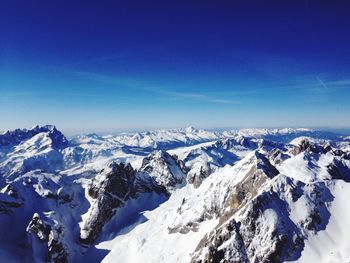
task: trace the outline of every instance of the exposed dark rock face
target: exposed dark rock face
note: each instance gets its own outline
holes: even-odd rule
[[[243,217],[239,223],[232,219],[211,233],[199,244],[192,262],[281,262],[294,259],[295,255],[301,252],[303,245],[303,240],[296,225],[288,218],[286,210],[282,201],[278,198],[274,192],[266,192],[256,197],[241,213]],[[261,227],[267,219],[272,221],[263,228]],[[205,255],[203,261],[198,257],[202,254]],[[257,252],[256,247],[260,247]]]
[[[274,167],[276,166],[273,166],[265,155],[257,151],[255,153],[257,159],[257,163],[256,167],[264,172],[266,176],[270,178],[270,179],[276,176],[280,172]]]
[[[348,168],[340,159],[336,158],[335,158],[332,163],[330,163],[327,167],[328,172],[331,176],[332,179],[341,179],[347,182],[350,182],[350,172]]]
[[[330,143],[328,142],[327,142],[322,145],[322,146],[325,152],[329,152],[333,150],[333,149]]]
[[[236,138],[236,140],[238,143],[240,145],[246,148],[253,149],[259,148],[258,147],[258,143],[251,138],[243,136],[240,136]]]
[[[269,152],[268,157],[272,163],[276,165],[280,164],[285,160],[289,158],[289,156],[279,149],[275,148]]]
[[[174,160],[175,158],[176,163],[179,167],[183,173],[186,173],[187,169],[185,163],[181,160],[180,160],[176,154],[172,154],[174,155],[171,155]]]
[[[272,150],[273,149],[285,149],[283,144],[272,141],[265,139],[262,139],[258,140],[258,142],[259,148],[266,149],[268,151]]]
[[[322,182],[306,184],[278,173],[276,169],[261,152],[256,152],[256,159],[257,165],[252,167],[240,183],[233,187],[229,205],[224,213],[219,213],[219,225],[202,239],[193,254],[192,262],[277,262],[289,261],[298,259],[304,246],[304,242],[310,231],[315,233],[326,228],[330,215],[327,204],[333,201],[333,197],[328,187]],[[302,195],[308,200],[308,213],[299,221],[291,221],[289,204],[298,202]],[[347,167],[336,158],[328,167],[331,178],[347,180],[349,171]],[[268,156],[274,161],[284,153],[278,150],[272,150]],[[306,141],[300,149],[319,152],[319,148],[316,144],[313,149]]]
[[[113,241],[113,250],[106,260],[126,261],[131,258],[138,261],[157,245],[158,233],[162,235],[159,239],[164,242],[156,252],[159,256],[156,260],[186,256],[191,252],[192,262],[271,262],[298,261],[306,239],[327,228],[332,209],[333,194],[338,197],[334,200],[346,200],[346,191],[341,191],[346,182],[350,182],[350,144],[344,140],[327,140],[323,138],[297,139],[300,143],[296,146],[283,144],[295,138],[295,135],[283,139],[283,143],[273,142],[273,136],[256,136],[252,133],[241,133],[247,135],[224,133],[230,138],[212,137],[215,141],[185,149],[176,149],[183,161],[165,151],[179,145],[174,139],[169,147],[166,136],[163,144],[155,139],[149,147],[141,135],[131,140],[127,138],[120,140],[114,137],[93,135],[68,143],[67,139],[53,126],[37,127],[27,130],[18,130],[0,135],[0,201],[1,250],[19,251],[23,261],[72,262],[91,261],[100,262],[108,251],[97,250],[94,245],[123,233],[122,242]],[[115,158],[137,161],[145,155],[140,169],[136,170],[126,163],[112,163],[96,175],[97,164]],[[201,240],[193,251],[170,246],[172,239],[179,237],[179,233],[184,235],[178,239]],[[134,240],[135,236],[140,251],[124,247],[123,243],[135,245]],[[173,193],[173,198],[159,207]],[[159,147],[164,151],[149,152]],[[155,230],[157,235],[150,235],[150,229]],[[190,145],[194,140],[179,144]],[[135,257],[127,256],[135,251]]]
[[[32,219],[29,224],[26,231],[34,233],[41,241],[48,241],[49,233],[50,235],[51,228],[43,222],[40,218],[38,214],[34,214]]]
[[[73,199],[73,195],[74,197],[73,193],[70,193],[66,191],[65,190],[62,186],[60,189],[58,189],[57,193],[55,195],[55,199],[59,201],[57,202],[60,204],[68,203],[72,201]]]
[[[234,186],[230,195],[229,202],[225,206],[230,208],[225,210],[220,216],[220,224],[224,223],[227,219],[231,217],[237,211],[251,200],[257,195],[260,188],[265,182],[279,174],[279,172],[269,161],[263,154],[257,152],[255,153],[256,159],[256,165],[251,168],[244,178],[241,183]]]
[[[115,213],[131,199],[136,199],[142,193],[153,192],[168,195],[170,190],[178,184],[183,183],[185,176],[183,169],[185,168],[181,161],[165,152],[161,152],[157,151],[144,159],[142,166],[139,172],[133,169],[130,164],[118,163],[112,162],[106,170],[102,170],[91,182],[87,189],[88,195],[93,199],[86,219],[81,229],[80,236],[80,241],[85,244],[92,244],[96,239],[102,230],[103,226],[108,222]]]
[[[327,204],[333,200],[329,190],[324,183],[316,183],[306,184],[278,174],[274,184],[263,192],[259,194],[241,209],[236,212],[235,217],[227,218],[221,218],[222,224],[218,226],[210,233],[202,239],[193,255],[192,262],[282,262],[298,259],[304,246],[304,241],[307,237],[308,231],[317,232],[324,229],[330,217]],[[304,220],[296,223],[291,220],[289,213],[290,209],[287,201],[297,202],[302,195],[306,195],[307,199],[311,200],[309,211]]]
[[[311,231],[315,233],[321,230],[324,230],[327,224],[330,217],[330,213],[329,213],[327,204],[333,201],[334,198],[329,189],[324,182],[313,183],[307,184],[303,187],[303,191],[310,193],[309,197],[313,202],[309,213],[306,218],[299,223],[303,230],[306,229]]]
[[[237,146],[246,147],[244,148],[254,149],[258,148],[258,143],[250,138],[242,136],[238,136],[235,138],[227,138],[217,141],[214,145],[214,147],[223,149],[228,150],[229,150]]]
[[[68,262],[68,255],[61,240],[62,236],[62,228],[60,227],[56,228],[51,226],[48,222],[44,222],[36,212],[32,219],[29,223],[27,228],[27,232],[31,235],[38,238],[39,244],[34,241],[30,242],[32,243],[33,250],[37,250],[39,245],[44,252],[46,261],[50,262],[59,263],[64,263]]]
[[[344,152],[343,158],[346,160],[350,160],[350,152],[346,152],[345,154]]]
[[[248,149],[253,150],[260,148],[267,148],[282,147],[282,145],[278,143],[269,140],[263,139],[259,139],[250,137],[242,136],[238,136],[234,138],[227,138],[219,141],[214,145],[218,147],[218,148],[222,148],[227,150],[231,149],[236,146],[240,146]]]
[[[109,165],[107,173],[103,171],[94,178],[88,188],[88,194],[93,200],[87,220],[85,221],[81,231],[81,243],[90,244],[96,239],[105,223],[108,222],[114,213],[114,209],[120,207],[128,200],[133,189],[133,183],[135,179],[135,175],[136,171],[128,164],[121,163],[119,164],[113,162]]]
[[[296,147],[294,144],[290,152],[292,155],[296,155],[302,152],[323,153],[327,150],[321,146],[317,144],[310,142],[310,140],[306,139],[302,139]]]
[[[202,241],[197,249],[199,251],[206,247],[204,260],[202,261],[195,256],[192,261],[197,262],[282,262],[286,260],[292,260],[297,252],[302,251],[303,243],[297,228],[284,213],[272,208],[277,206],[283,208],[283,203],[272,193],[266,192],[255,199],[243,211],[244,217],[239,223],[233,219],[221,227],[210,234],[206,241]],[[265,220],[272,220],[264,229],[261,226]],[[260,250],[255,250],[257,245]],[[263,236],[264,238],[258,238]]]
[[[346,150],[344,151],[335,147],[334,148],[330,142],[326,142],[328,143],[323,144],[323,146],[322,146],[325,152],[330,152],[335,156],[340,157],[346,160],[349,160],[350,158],[350,152],[346,151]]]
[[[67,263],[69,262],[69,258],[65,248],[60,240],[61,238],[62,232],[62,228],[58,227],[60,228],[54,230],[50,232],[48,245],[49,249],[49,252],[47,256],[47,259],[52,262],[59,263]]]
[[[169,233],[173,233],[177,232],[182,233],[187,233],[190,231],[197,231],[199,223],[205,220],[215,218],[219,218],[219,225],[223,224],[245,205],[257,195],[260,188],[265,182],[276,176],[279,172],[269,161],[264,155],[256,151],[253,156],[248,160],[247,160],[249,168],[239,184],[232,185],[230,188],[227,188],[227,194],[223,203],[217,199],[218,197],[211,198],[209,203],[205,204],[205,209],[197,216],[188,222],[180,222],[168,228]],[[181,204],[177,211],[181,214],[185,205],[186,208],[186,204]]]
[[[172,156],[168,153],[164,151],[154,151],[148,156],[144,158],[140,170],[141,173],[146,173],[155,180],[157,184],[165,188],[170,191],[184,183],[186,179],[186,169],[184,163],[175,156]]]
[[[93,180],[88,190],[88,194],[93,198],[96,199],[101,196],[105,194],[116,194],[119,199],[123,199],[130,191],[130,186],[134,178],[135,172],[129,163],[127,164],[122,163],[118,164],[113,161],[108,167],[112,170],[108,173],[107,173],[103,181],[101,181],[97,178]]]
[[[209,237],[207,236],[203,239],[198,246],[193,258],[192,258],[191,262],[204,263],[217,262],[217,263],[221,262],[248,263],[249,261],[247,256],[246,251],[242,237],[239,232],[239,229],[241,224],[236,222],[237,221],[233,220],[226,225],[217,230],[215,230],[215,234]],[[232,249],[222,248],[221,247],[224,243],[230,243]],[[204,247],[205,247],[204,251],[199,250]],[[198,250],[202,252],[203,254],[198,253]]]
[[[199,171],[193,172],[192,171],[187,174],[187,181],[189,184],[193,184],[194,187],[197,188],[201,185],[202,181],[206,178],[212,173],[212,169],[208,163],[206,162],[201,165]]]
[[[187,181],[189,184],[193,184],[194,188],[198,188],[202,183],[205,179],[218,169],[227,165],[232,165],[240,159],[237,155],[232,152],[234,151],[231,147],[230,149],[231,139],[226,139],[215,142],[213,145],[206,146],[196,149],[191,150],[183,160],[186,164],[187,168]],[[233,145],[237,145],[236,141]],[[227,143],[226,147],[223,145]]]

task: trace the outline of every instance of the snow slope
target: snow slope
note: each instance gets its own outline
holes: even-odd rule
[[[331,187],[334,200],[330,206],[329,211],[331,215],[329,222],[325,230],[321,231],[316,235],[311,235],[305,243],[305,247],[300,257],[296,262],[306,263],[309,262],[331,263],[344,262],[349,262],[350,256],[350,245],[348,232],[350,233],[350,211],[348,201],[350,190],[350,184],[343,181],[336,181]]]
[[[0,136],[0,261],[13,262],[182,262],[267,262],[350,262],[349,222],[350,210],[346,203],[350,187],[350,142],[348,137],[326,132],[303,129],[250,129],[217,132],[201,130],[190,127],[184,129],[152,131],[139,133],[101,136],[96,134],[79,135],[69,140],[52,125],[3,132]]]

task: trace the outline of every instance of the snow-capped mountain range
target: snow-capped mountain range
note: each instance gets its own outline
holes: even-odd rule
[[[0,262],[279,262],[350,262],[350,208],[346,202],[350,191],[350,138],[336,133],[303,129],[247,129],[215,132],[191,128],[155,131],[138,133],[102,136],[95,134],[82,135],[67,139],[56,127],[49,125],[3,132],[0,137]]]

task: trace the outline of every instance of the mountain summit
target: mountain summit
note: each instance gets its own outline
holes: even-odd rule
[[[211,132],[190,127],[185,129],[152,131],[143,133],[100,136],[95,134],[75,136],[69,140],[53,126],[49,125],[4,132],[0,137],[0,259],[7,262],[226,262],[346,262],[350,259],[348,234],[350,225],[344,218],[350,217],[350,210],[346,202],[350,187],[350,142],[348,137],[333,133],[303,129],[249,129],[233,131]]]

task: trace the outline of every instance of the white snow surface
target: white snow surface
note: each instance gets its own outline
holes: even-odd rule
[[[314,235],[310,235],[305,243],[305,247],[300,258],[294,262],[307,263],[311,262],[328,263],[349,262],[350,258],[350,243],[349,239],[350,227],[350,214],[349,203],[350,184],[343,181],[336,181],[331,188],[334,199],[330,206],[330,212],[331,216],[326,228],[326,229]]]
[[[188,196],[193,190],[192,186],[188,185],[173,193],[168,201],[152,211],[147,211],[142,215],[146,217],[146,222],[138,225],[131,231],[120,235],[110,241],[103,242],[97,245],[98,248],[111,250],[111,252],[106,256],[102,262],[115,262],[122,258],[124,262],[189,262],[191,258],[191,254],[195,249],[201,238],[217,224],[217,220],[206,221],[197,232],[194,232],[189,235],[178,233],[169,234],[168,228],[173,222],[173,216],[178,206],[182,201],[184,196]]]
[[[52,134],[54,127],[49,125],[41,132],[40,127],[36,126],[28,130],[7,132],[0,135],[0,262],[31,262],[41,257],[42,249],[27,232],[28,222],[37,214],[54,229],[62,227],[62,241],[69,254],[69,262],[190,262],[198,244],[203,238],[218,226],[219,219],[212,211],[225,211],[230,192],[236,186],[240,184],[253,166],[257,166],[256,151],[268,157],[268,149],[258,146],[262,139],[280,143],[284,145],[297,145],[301,140],[306,138],[313,143],[321,145],[326,141],[346,153],[350,152],[349,138],[305,129],[247,129],[217,132],[192,128],[154,131],[131,134],[105,135],[90,134],[77,136],[60,144]],[[288,216],[297,226],[306,220],[316,205],[310,202],[313,186],[318,183],[324,183],[334,199],[326,202],[330,215],[329,220],[324,229],[315,232],[307,231],[304,247],[300,257],[294,262],[350,262],[350,208],[347,203],[350,190],[350,183],[344,179],[334,179],[327,168],[338,161],[349,171],[350,161],[343,156],[332,153],[302,152],[293,157],[286,149],[282,149],[288,158],[275,166],[280,174],[257,189],[258,194],[273,188],[281,191],[291,186],[286,183],[290,179],[295,183],[305,184],[302,195],[295,201],[286,193],[285,199],[290,209]],[[112,161],[129,162],[138,173],[145,157],[153,155],[160,158],[160,151],[166,152],[184,162],[184,172],[174,164],[168,169],[151,159],[155,181],[160,184],[168,184],[170,176],[182,183],[171,189],[168,199],[157,193],[142,193],[119,210],[104,227],[99,238],[90,246],[83,246],[78,242],[79,235],[85,236],[80,228],[90,210],[93,201],[87,192],[87,188],[92,179]],[[279,223],[277,210],[265,209],[258,221],[267,237]],[[187,175],[200,173],[204,166],[211,167],[211,172],[197,188],[185,180]],[[269,249],[269,240],[257,235],[251,242],[260,252]],[[239,144],[246,138],[252,138],[257,148]],[[234,239],[228,239],[220,248],[230,248]],[[193,229],[182,231],[170,231],[183,228],[195,222]],[[244,215],[237,212],[232,218],[240,221]],[[33,136],[20,140],[25,132],[33,132]],[[12,142],[5,142],[5,138],[13,138]],[[228,140],[233,140],[233,145],[225,144]],[[93,212],[100,213],[97,207]]]

